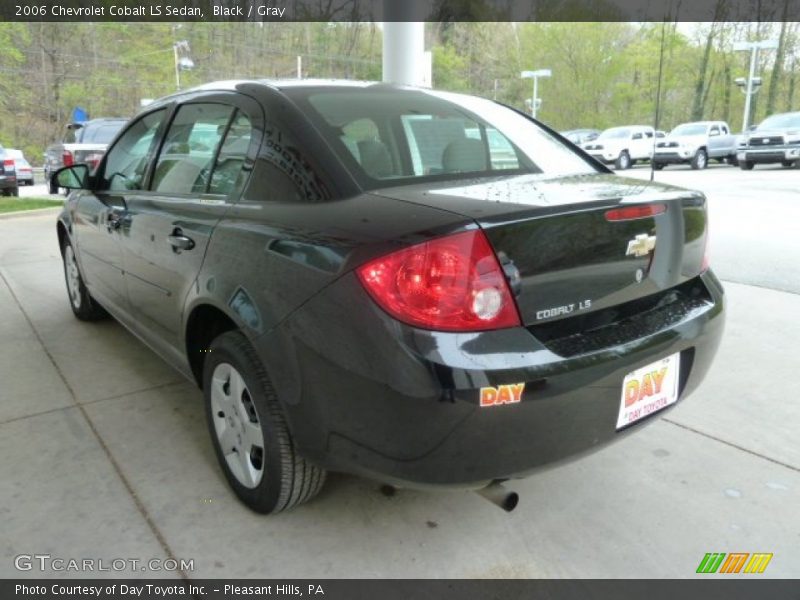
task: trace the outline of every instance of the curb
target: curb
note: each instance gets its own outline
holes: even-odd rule
[[[40,216],[52,213],[54,215],[61,211],[64,208],[59,206],[54,206],[54,207],[17,211],[0,214],[0,220],[29,216]]]

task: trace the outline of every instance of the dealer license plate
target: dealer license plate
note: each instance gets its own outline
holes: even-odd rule
[[[677,401],[678,391],[680,354],[677,353],[635,370],[626,375],[623,382],[619,414],[616,427],[620,429],[669,406]]]

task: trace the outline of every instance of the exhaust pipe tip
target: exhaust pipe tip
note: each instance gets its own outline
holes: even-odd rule
[[[501,483],[495,482],[486,487],[476,490],[477,493],[505,511],[510,512],[514,510],[517,506],[519,501],[519,497],[518,493],[507,489]]]

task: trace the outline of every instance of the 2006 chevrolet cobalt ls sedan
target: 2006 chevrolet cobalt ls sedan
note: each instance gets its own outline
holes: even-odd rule
[[[723,330],[723,289],[706,262],[706,200],[701,194],[665,185],[620,178],[546,127],[508,107],[475,97],[379,84],[307,81],[239,81],[211,84],[164,98],[149,106],[120,133],[94,172],[79,164],[57,172],[57,185],[74,189],[57,224],[69,297],[75,316],[88,320],[111,314],[204,390],[210,434],[222,469],[236,494],[255,511],[277,512],[307,500],[321,489],[327,469],[355,473],[397,485],[479,488],[603,446],[680,401],[703,380]]]

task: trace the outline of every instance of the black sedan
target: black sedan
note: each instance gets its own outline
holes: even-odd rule
[[[477,489],[598,448],[625,435],[682,400],[701,382],[713,358],[723,330],[723,289],[708,266],[706,200],[700,193],[618,177],[554,132],[517,111],[482,98],[379,84],[307,81],[240,81],[206,85],[153,102],[118,135],[95,172],[79,164],[57,172],[57,185],[74,189],[57,224],[70,303],[77,318],[89,320],[111,314],[204,390],[210,434],[223,471],[238,496],[255,511],[275,513],[309,499],[321,489],[327,469],[355,473],[400,486],[444,486]]]

